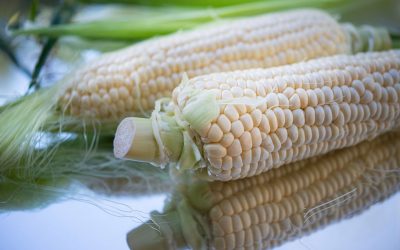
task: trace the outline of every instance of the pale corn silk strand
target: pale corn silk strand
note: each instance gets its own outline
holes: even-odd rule
[[[230,182],[199,182],[182,177],[182,186],[175,187],[178,191],[176,198],[172,198],[175,205],[168,204],[164,220],[168,220],[168,213],[175,208],[180,215],[181,221],[172,220],[173,224],[180,223],[182,234],[189,228],[196,228],[190,235],[184,235],[188,247],[197,248],[202,245],[214,249],[235,249],[242,248],[251,249],[268,248],[301,236],[338,220],[350,217],[368,208],[375,203],[385,199],[396,192],[400,188],[399,176],[386,171],[392,168],[398,169],[400,160],[398,152],[399,148],[399,133],[387,133],[370,142],[365,142],[353,147],[336,151],[323,156],[290,164],[285,168],[278,168],[254,177]],[[169,237],[180,237],[175,227],[168,227],[168,241],[172,241]],[[135,249],[135,229],[128,237],[132,242],[131,248]],[[374,182],[370,182],[370,176],[376,177]],[[192,217],[192,221],[182,219]],[[164,232],[162,226],[160,232]]]
[[[151,115],[151,121],[154,137],[156,141],[159,148],[158,147],[159,157],[159,163],[153,163],[153,164],[162,168],[166,168],[164,167],[169,163],[169,159],[168,154],[166,151],[166,147],[164,145],[160,132],[160,128],[164,128],[163,127],[162,121],[160,113],[164,104],[170,100],[166,98],[164,98],[159,100],[155,102],[155,108]]]
[[[80,150],[74,150],[72,158],[66,160],[64,153],[73,151],[67,146],[65,147],[65,141],[71,140],[74,136],[67,133],[63,134],[60,132],[77,129],[85,134],[87,122],[65,115],[65,109],[60,110],[59,115],[55,115],[56,104],[65,91],[65,78],[47,89],[42,89],[28,96],[24,96],[16,101],[7,104],[1,108],[0,121],[0,169],[1,175],[14,177],[32,181],[39,177],[48,178],[56,178],[63,177],[66,173],[79,172],[81,164],[92,151],[97,136],[95,125],[93,131],[94,134],[92,142],[86,141],[84,147],[80,144]],[[57,152],[59,147],[64,147],[61,152]],[[90,123],[96,123],[92,119]]]
[[[130,163],[115,159],[109,150],[111,145],[110,141],[107,147],[103,147],[106,141],[100,142],[100,125],[96,123],[92,120],[87,123],[81,120],[79,123],[83,131],[79,136],[72,133],[61,133],[65,127],[71,126],[72,129],[78,123],[67,116],[57,117],[54,121],[46,123],[46,128],[36,128],[34,125],[30,128],[34,134],[30,140],[25,141],[21,148],[29,147],[29,155],[27,156],[16,154],[12,155],[12,159],[8,160],[3,151],[0,167],[1,175],[33,181],[38,177],[47,179],[60,178],[72,175],[80,175],[102,177],[100,176],[116,177],[130,175],[135,175],[135,165],[142,165],[139,163]],[[38,122],[36,119],[41,119],[42,114],[47,117],[48,113],[44,113],[39,114],[32,112],[34,119],[25,121],[29,124]],[[43,98],[40,96],[37,98],[52,106],[51,100],[55,99],[57,93],[51,93],[50,97]],[[55,133],[39,132],[47,129]],[[86,135],[86,128],[91,131]],[[14,110],[11,106],[9,111]]]
[[[112,216],[132,219],[132,221],[143,223],[147,216],[145,213],[134,209],[128,205],[104,198],[95,197],[92,195],[77,190],[77,187],[72,176],[62,177],[43,179],[33,182],[28,180],[16,180],[3,177],[0,180],[0,213],[5,212],[25,210],[39,208],[43,208],[53,203],[65,200],[73,200],[86,203],[95,207]]]

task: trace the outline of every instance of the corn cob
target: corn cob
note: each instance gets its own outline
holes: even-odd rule
[[[152,110],[157,99],[170,96],[172,91],[180,82],[184,73],[191,77],[216,72],[262,67],[269,67],[293,63],[319,57],[337,54],[350,53],[366,50],[376,50],[389,49],[391,45],[390,36],[385,30],[363,27],[358,29],[348,24],[341,25],[326,13],[316,10],[296,10],[279,13],[271,14],[224,23],[213,27],[207,26],[203,28],[147,41],[117,52],[105,55],[89,65],[78,71],[68,84],[68,88],[63,92],[60,101],[60,108],[73,116],[89,117],[104,120],[117,120],[132,114],[146,114]]]
[[[174,204],[168,204],[163,214],[152,213],[153,222],[143,225],[128,234],[128,243],[132,249],[164,249],[189,247],[195,249],[264,249],[288,241],[333,222],[353,215],[388,197],[400,188],[400,176],[396,173],[400,166],[400,142],[398,133],[387,133],[370,142],[365,142],[353,147],[336,151],[320,157],[290,164],[287,168],[279,168],[255,177],[229,182],[206,182],[193,179],[188,181],[184,180],[176,189]],[[145,241],[147,237],[153,237],[150,241]]]
[[[367,139],[371,139],[385,131],[392,129],[397,125],[400,111],[400,50],[386,52],[362,53],[353,56],[343,55],[313,60],[308,62],[268,69],[258,69],[206,75],[191,79],[174,90],[173,101],[160,102],[151,119],[137,118],[127,118],[119,125],[114,142],[114,154],[120,158],[135,159],[160,164],[171,162],[181,169],[192,169],[206,167],[211,178],[221,180],[232,180],[256,175],[281,165],[325,153],[332,150],[350,146]]]

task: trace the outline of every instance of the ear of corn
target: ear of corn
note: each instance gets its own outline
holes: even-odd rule
[[[351,146],[360,142],[374,137],[397,126],[400,112],[400,50],[384,52],[367,53],[350,56],[344,55],[314,60],[308,62],[268,69],[260,69],[214,74],[198,77],[184,83],[174,91],[173,104],[168,104],[161,116],[173,116],[181,128],[176,130],[154,118],[152,123],[160,130],[153,130],[160,146],[158,153],[169,156],[169,161],[177,163],[177,168],[181,167],[175,158],[184,157],[183,150],[196,152],[197,157],[191,163],[192,168],[207,167],[208,173],[213,179],[224,180],[236,179],[255,175],[281,165],[325,153],[335,149]],[[136,140],[133,136],[138,130],[131,133],[118,129],[114,143],[117,157],[134,158]],[[178,143],[183,140],[166,141],[171,133],[177,136],[189,137],[197,145]],[[136,119],[128,118],[120,124],[135,126]],[[176,155],[169,149],[173,146],[184,149]],[[155,156],[154,163],[158,160],[160,156]]]
[[[321,228],[336,221],[353,216],[395,193],[400,187],[398,171],[400,161],[398,133],[388,133],[369,142],[364,142],[356,146],[330,153],[324,156],[290,164],[285,168],[279,168],[255,177],[229,182],[205,182],[194,179],[190,181],[184,179],[173,195],[172,204],[168,204],[164,214],[152,213],[153,221],[129,232],[128,239],[131,249],[145,249],[149,246],[159,249],[167,249],[172,246],[177,248],[186,246],[195,249],[264,249],[284,243]],[[155,227],[162,234],[150,240],[146,235],[151,235]],[[176,234],[177,240],[173,240]]]

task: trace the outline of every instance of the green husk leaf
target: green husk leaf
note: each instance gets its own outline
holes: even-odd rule
[[[18,103],[9,105],[4,107],[0,114],[0,173],[4,174],[10,171],[12,172],[16,171],[26,177],[31,173],[30,169],[25,169],[20,166],[28,162],[34,163],[39,155],[34,156],[33,152],[34,146],[38,139],[36,135],[44,126],[52,114],[57,100],[56,98],[59,87],[55,86],[52,88],[39,91],[18,100]]]
[[[281,10],[285,10],[293,8],[306,7],[329,8],[333,6],[337,6],[346,2],[343,0],[323,0],[319,1],[313,0],[271,0],[269,1],[261,1],[251,2],[225,7],[182,11],[182,9],[177,7],[175,11],[170,8],[163,14],[146,16],[140,16],[131,15],[125,17],[121,16],[111,19],[77,23],[47,27],[31,28],[12,31],[16,35],[29,34],[50,36],[55,37],[67,35],[72,35],[89,38],[104,39],[143,39],[151,37],[171,33],[183,29],[188,29],[217,19],[226,18],[233,18],[261,14]]]
[[[202,158],[198,148],[190,137],[188,133],[187,131],[183,132],[183,142],[182,151],[180,155],[179,160],[176,166],[179,170],[184,170],[191,169],[195,168]]]
[[[182,150],[182,146],[184,143],[184,136],[182,136],[182,133],[180,128],[176,123],[176,122],[172,116],[164,115],[162,116],[161,117],[162,121],[160,124],[161,128],[161,139],[163,142],[165,147],[167,148],[168,154],[174,161],[181,155]]]
[[[213,94],[207,92],[203,92],[203,93],[193,96],[188,103],[187,102],[182,112],[182,117],[189,123],[190,127],[194,129],[195,131],[199,131],[203,128],[219,115],[219,106]]]
[[[59,93],[63,88],[62,84],[57,84],[50,88],[40,90],[13,103],[6,105],[0,110],[0,175],[26,180],[32,180],[47,177],[62,176],[70,174],[105,175],[113,176],[113,171],[124,168],[128,164],[123,164],[112,156],[112,139],[104,137],[114,132],[115,122],[100,124],[95,121],[87,121],[63,115],[58,106]],[[99,152],[99,140],[101,145],[105,150]],[[104,168],[111,169],[108,173],[104,173]],[[71,132],[65,135],[61,132]],[[76,134],[70,133],[76,130]],[[100,141],[100,134],[103,135]],[[112,166],[116,166],[113,170]]]
[[[115,21],[104,20],[100,21],[94,21],[86,23],[79,23],[39,28],[34,28],[21,30],[17,30],[12,33],[15,35],[43,35],[51,37],[56,37],[70,35],[94,39],[115,39],[130,40],[145,39],[153,36],[171,33],[181,29],[190,28],[198,25],[198,22],[170,22],[158,23],[153,21],[149,21],[144,22],[140,20],[123,20]]]
[[[190,207],[190,204],[185,200],[187,199],[182,199],[178,205],[177,208],[180,218],[181,223],[182,233],[188,245],[194,249],[207,249],[207,244],[204,230],[210,230],[207,228],[203,228],[199,225],[206,225],[205,221],[204,223],[200,221],[205,219],[198,214],[194,209]]]

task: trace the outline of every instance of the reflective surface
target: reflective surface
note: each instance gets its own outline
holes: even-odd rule
[[[112,198],[115,206],[129,206],[138,210],[127,213],[126,217],[119,217],[111,215],[98,207],[79,200],[69,199],[50,206],[45,209],[20,212],[12,212],[0,215],[0,249],[38,249],[59,249],[63,250],[72,249],[128,249],[126,241],[126,233],[133,227],[140,225],[138,218],[148,219],[146,213],[158,207],[161,208],[165,195],[156,195],[152,196],[139,198]],[[103,197],[96,196],[94,202],[102,202]]]
[[[314,249],[399,249],[400,243],[400,194],[396,193],[400,186],[400,134],[389,133],[374,140],[317,158],[288,165],[255,177],[227,183],[205,182],[189,176],[175,176],[170,180],[166,172],[146,172],[140,167],[131,169],[130,176],[115,178],[77,176],[33,183],[24,183],[2,178],[0,186],[0,249],[129,249],[167,249],[168,245],[182,248],[192,246],[221,249],[225,247],[245,248]]]
[[[100,209],[84,202],[73,200],[66,200],[42,209],[30,211],[4,213],[0,215],[0,249],[31,249],[35,250],[44,249],[58,249],[62,250],[77,249],[129,249],[126,240],[126,233],[142,223],[130,218],[119,218],[106,213]],[[391,250],[396,250],[400,245],[400,240],[398,236],[400,231],[400,194],[397,194],[382,203],[373,206],[369,209],[356,217],[333,224],[326,228],[310,235],[283,245],[277,249],[284,250],[288,249],[313,250],[325,249],[329,250],[344,249],[360,249],[373,250],[379,248]],[[153,210],[162,210],[165,195],[156,195],[142,198],[112,198],[113,201],[125,204],[135,208],[139,211],[136,216],[145,215]]]
[[[229,182],[205,182],[194,179],[186,178],[178,185],[169,202],[166,203],[163,213],[152,213],[152,220],[129,233],[128,241],[132,249],[149,249],[175,247],[207,248],[218,249],[263,249],[275,247],[323,228],[330,224],[352,217],[364,211],[374,204],[385,200],[400,189],[400,138],[398,133],[388,133],[373,140],[362,143],[350,148],[333,152],[323,156],[286,165],[255,177]],[[161,233],[157,233],[153,228],[158,228]]]

